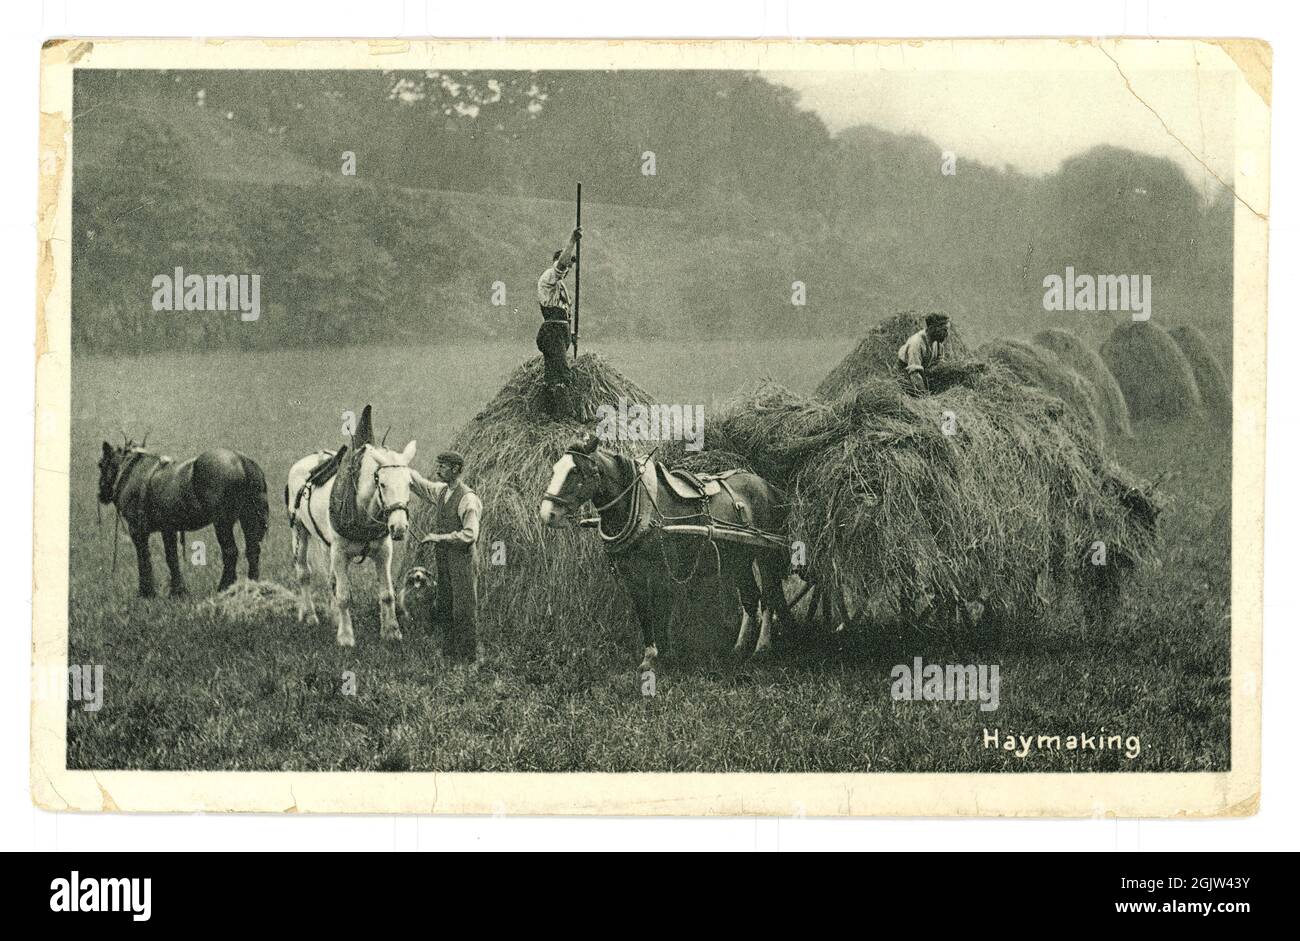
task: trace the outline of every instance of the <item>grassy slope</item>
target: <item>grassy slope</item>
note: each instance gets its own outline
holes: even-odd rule
[[[290,585],[289,540],[278,506],[285,473],[294,458],[338,439],[338,412],[372,400],[380,428],[393,424],[392,441],[420,440],[420,467],[495,390],[522,353],[517,347],[477,346],[322,351],[311,358],[282,353],[150,358],[150,383],[126,382],[143,368],[132,360],[80,359],[74,370],[70,662],[105,665],[105,706],[99,713],[69,706],[68,753],[70,767],[171,769],[600,770],[1146,771],[1223,769],[1228,761],[1228,442],[1203,433],[1194,454],[1185,448],[1189,428],[1141,426],[1119,456],[1139,473],[1167,473],[1175,501],[1164,519],[1169,539],[1158,566],[1145,571],[1113,624],[1086,635],[1067,617],[1014,636],[944,637],[881,629],[845,650],[730,671],[714,664],[671,666],[661,674],[658,698],[647,708],[633,685],[638,639],[628,624],[556,624],[491,609],[490,592],[484,603],[488,660],[475,683],[442,668],[430,639],[411,633],[399,647],[379,643],[373,571],[361,571],[354,651],[337,650],[329,624],[310,630],[285,617],[247,628],[202,615],[194,602],[135,599],[133,554],[124,540],[115,576],[110,576],[111,526],[95,527],[94,466],[101,430],[153,428],[151,442],[180,457],[217,442],[240,447],[264,464],[272,492],[273,526],[264,551],[264,576]],[[649,392],[705,403],[761,373],[806,390],[842,352],[825,344],[754,345],[741,357],[699,343],[648,351],[634,344],[601,350]],[[1002,708],[982,714],[973,703],[894,703],[889,696],[889,669],[916,656],[938,663],[999,663]],[[1109,731],[1142,736],[1143,755],[1130,763],[1114,753],[1039,755],[1023,760],[979,746],[983,727],[1046,734]],[[187,576],[197,600],[211,593],[219,573],[215,540],[208,529],[209,564]],[[356,672],[357,696],[339,693],[344,670]],[[159,540],[154,539],[155,571],[165,585]],[[480,364],[476,369],[442,369],[447,360]]]
[[[1016,223],[995,215],[1004,228],[985,232],[978,221],[988,215],[954,201],[953,220],[939,225],[903,213],[900,194],[882,193],[835,216],[843,231],[829,237],[818,215],[752,214],[735,209],[724,221],[709,212],[682,213],[610,204],[589,188],[585,194],[583,306],[588,337],[662,338],[674,335],[838,335],[857,340],[865,326],[902,309],[947,309],[960,318],[972,343],[1057,326],[1075,331],[1096,347],[1110,330],[1114,315],[1044,313],[1037,278],[1010,278],[1023,260]],[[258,213],[313,221],[313,237],[328,243],[335,222],[360,222],[368,233],[376,219],[350,212],[349,194],[362,191],[385,218],[383,248],[396,261],[389,298],[390,310],[428,312],[427,317],[391,318],[383,327],[391,342],[420,341],[433,326],[459,337],[524,339],[536,329],[535,281],[573,225],[573,203],[527,197],[399,188],[367,177],[363,151],[354,177],[344,177],[336,166],[313,165],[269,135],[255,133],[213,111],[173,102],[110,106],[79,119],[73,148],[77,179],[114,181],[115,158],[135,120],[159,124],[177,140],[186,178],[197,182],[176,196],[192,201],[182,213],[146,204],[129,219],[145,231],[175,231],[178,247],[204,243],[207,228],[186,228],[186,219],[228,219],[237,205],[238,244],[248,249],[265,278],[264,304],[318,304],[323,296],[286,297],[275,276],[298,266],[292,250],[265,261]],[[1198,323],[1220,351],[1228,335],[1221,317],[1207,316],[1174,285],[1160,285],[1157,318]],[[872,179],[872,160],[899,159],[905,145],[884,134],[882,146],[858,161],[865,180]],[[345,283],[331,285],[323,298],[353,304],[357,316],[377,313]],[[130,234],[99,234],[129,258],[140,254]],[[177,258],[139,258],[139,271],[170,270]],[[969,198],[1000,206],[997,186],[973,189]],[[790,304],[792,281],[806,281],[807,307]],[[82,306],[100,304],[109,292],[92,291],[74,298]],[[489,302],[498,280],[508,288],[504,307]],[[342,234],[328,249],[345,256],[353,249]],[[292,245],[309,264],[310,239]],[[144,290],[130,279],[125,297]],[[123,274],[102,272],[109,282]]]
[[[220,214],[224,194],[245,194],[254,189],[263,205],[289,208],[291,214],[313,215],[321,203],[358,190],[390,199],[408,233],[396,277],[410,293],[399,299],[409,306],[438,313],[434,319],[456,322],[456,336],[531,336],[538,318],[534,287],[552,252],[563,245],[574,222],[574,203],[526,197],[401,188],[367,179],[362,159],[354,177],[309,164],[271,138],[259,136],[208,110],[161,101],[134,115],[166,127],[181,145],[180,164],[204,187],[188,194]],[[675,312],[687,309],[676,274],[690,258],[680,236],[680,220],[671,212],[601,203],[599,194],[588,192],[584,201],[586,244],[582,298],[591,337],[613,330],[639,336],[666,333]],[[130,124],[107,110],[78,125],[74,159],[77,178],[88,181],[111,172]],[[496,281],[506,284],[506,305],[494,307],[489,301]],[[279,300],[268,286],[264,304]],[[268,285],[274,284],[274,272],[267,272]]]

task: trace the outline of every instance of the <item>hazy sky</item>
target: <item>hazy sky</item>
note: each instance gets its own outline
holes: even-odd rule
[[[1217,186],[1197,157],[1224,181],[1232,181],[1232,80],[1226,73],[1201,70],[1129,73],[1134,90],[1158,113],[1158,117],[1129,92],[1117,71],[1095,70],[1052,72],[963,71],[959,72],[881,71],[867,72],[771,72],[765,76],[800,91],[802,105],[818,113],[833,132],[858,124],[872,124],[894,132],[919,134],[934,140],[940,147],[998,167],[1008,163],[1025,172],[1040,174],[1056,170],[1062,159],[1098,144],[1117,145],[1175,160],[1204,193]],[[1161,124],[1161,120],[1195,153],[1193,157]]]

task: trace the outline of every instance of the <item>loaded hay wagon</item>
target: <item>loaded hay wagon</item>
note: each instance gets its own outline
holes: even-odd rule
[[[979,609],[1007,619],[1041,614],[1045,605],[1065,602],[1095,616],[1112,608],[1124,576],[1152,553],[1158,503],[1153,488],[1106,458],[1094,433],[1058,398],[1023,384],[1000,366],[958,359],[946,365],[942,391],[924,397],[907,394],[895,377],[867,374],[844,386],[836,397],[808,397],[768,381],[739,394],[707,423],[703,451],[686,451],[683,443],[608,441],[601,446],[639,461],[652,457],[672,469],[685,494],[702,491],[732,469],[750,470],[785,492],[786,525],[768,528],[698,519],[658,521],[662,535],[685,547],[733,544],[778,550],[792,561],[784,592],[794,616],[782,628],[800,634],[869,627],[896,619],[908,624],[949,618],[969,623]],[[628,648],[636,621],[627,593],[612,573],[601,539],[586,529],[547,531],[538,518],[538,501],[557,458],[590,424],[551,419],[542,400],[541,361],[534,358],[515,371],[496,398],[455,436],[451,445],[467,456],[467,476],[484,502],[481,569],[485,630],[540,661],[557,656],[555,645],[538,638],[562,634],[559,650],[581,660]],[[735,637],[736,610],[723,600],[720,582],[703,569],[673,592],[673,629],[684,654],[714,652]],[[574,362],[575,392],[589,413],[620,400],[650,406],[652,397],[602,359],[587,353]],[[504,565],[491,564],[492,549],[500,546],[508,556]],[[428,521],[415,516],[413,548]]]
[[[968,620],[971,602],[1013,617],[1040,612],[1045,604],[1071,599],[1096,614],[1115,602],[1120,581],[1154,546],[1157,505],[1153,488],[1105,458],[1095,437],[1059,399],[1018,383],[996,365],[965,371],[962,381],[933,396],[909,396],[894,378],[865,379],[833,402],[806,397],[770,382],[739,395],[709,427],[701,463],[713,448],[742,459],[756,472],[786,490],[791,504],[786,538],[806,551],[807,570],[800,594],[811,593],[804,624],[857,626],[896,617],[911,623],[923,613]]]

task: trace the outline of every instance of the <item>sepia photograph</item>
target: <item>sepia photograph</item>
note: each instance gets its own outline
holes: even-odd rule
[[[42,79],[42,341],[54,355],[38,364],[33,793],[39,806],[69,809],[591,813],[1223,816],[1253,814],[1258,806],[1269,47],[1245,40],[772,43],[429,42],[376,51],[365,41],[70,41],[46,44]]]

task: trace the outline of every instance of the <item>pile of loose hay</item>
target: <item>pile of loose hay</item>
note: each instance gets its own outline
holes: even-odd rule
[[[540,501],[552,474],[553,466],[573,439],[592,430],[593,424],[554,420],[545,408],[542,359],[537,356],[514,371],[495,398],[455,435],[449,446],[466,456],[465,479],[482,500],[484,508],[479,541],[480,616],[485,638],[494,637],[515,656],[543,658],[565,650],[625,661],[634,645],[635,622],[624,586],[612,575],[600,538],[594,530],[548,530],[539,519]],[[587,352],[574,362],[570,394],[574,405],[594,416],[599,405],[617,406],[621,397],[631,404],[651,405],[650,395],[599,356]],[[418,540],[431,529],[435,514],[425,503],[414,512],[404,570],[416,564],[433,565],[433,551],[419,548]],[[675,636],[680,652],[699,638],[684,614]],[[644,443],[609,440],[602,447],[630,455],[643,453]],[[701,579],[691,590],[711,602],[717,593],[716,580]],[[665,601],[673,604],[675,590],[665,575]]]
[[[208,613],[212,613],[232,622],[244,624],[255,624],[264,622],[267,618],[296,616],[297,598],[294,592],[279,583],[241,579],[220,593],[199,603],[199,610]]]
[[[1161,327],[1149,322],[1120,323],[1102,347],[1101,356],[1121,387],[1134,420],[1148,419],[1167,420],[1200,413],[1202,405],[1194,371],[1177,342]]]
[[[1091,383],[1076,371],[1065,364],[1052,352],[1021,340],[1001,339],[989,343],[980,348],[979,355],[1004,367],[1018,381],[1060,398],[1093,436],[1103,436],[1105,427],[1098,405],[1099,395]]]
[[[1046,329],[1035,335],[1034,344],[1053,353],[1067,366],[1077,372],[1091,384],[1096,394],[1096,405],[1108,437],[1132,437],[1132,432],[1128,404],[1118,383],[1097,351],[1087,346],[1074,334],[1062,329]]]
[[[897,367],[898,351],[909,337],[924,327],[925,314],[911,311],[893,315],[874,325],[853,350],[818,385],[815,395],[827,399],[834,399],[866,379],[891,374]],[[948,339],[945,343],[944,361],[969,359],[969,352],[954,322],[950,322]]]
[[[1203,333],[1194,326],[1187,325],[1169,329],[1169,335],[1178,345],[1192,369],[1201,400],[1206,410],[1216,417],[1223,418],[1231,416],[1231,386],[1221,365],[1213,354]]]
[[[808,545],[811,568],[823,578],[833,563],[851,595],[877,610],[895,604],[903,584],[936,598],[994,598],[1009,611],[1032,611],[1041,605],[1044,580],[1079,597],[1093,590],[1098,574],[1081,562],[1083,553],[1102,541],[1113,564],[1140,560],[1154,543],[1154,490],[1102,456],[1095,442],[1058,399],[1016,382],[995,366],[973,383],[930,396],[908,396],[892,379],[868,379],[835,402],[816,401],[769,382],[736,398],[708,428],[706,446],[743,455],[763,474],[786,490],[792,504],[788,535]]]

